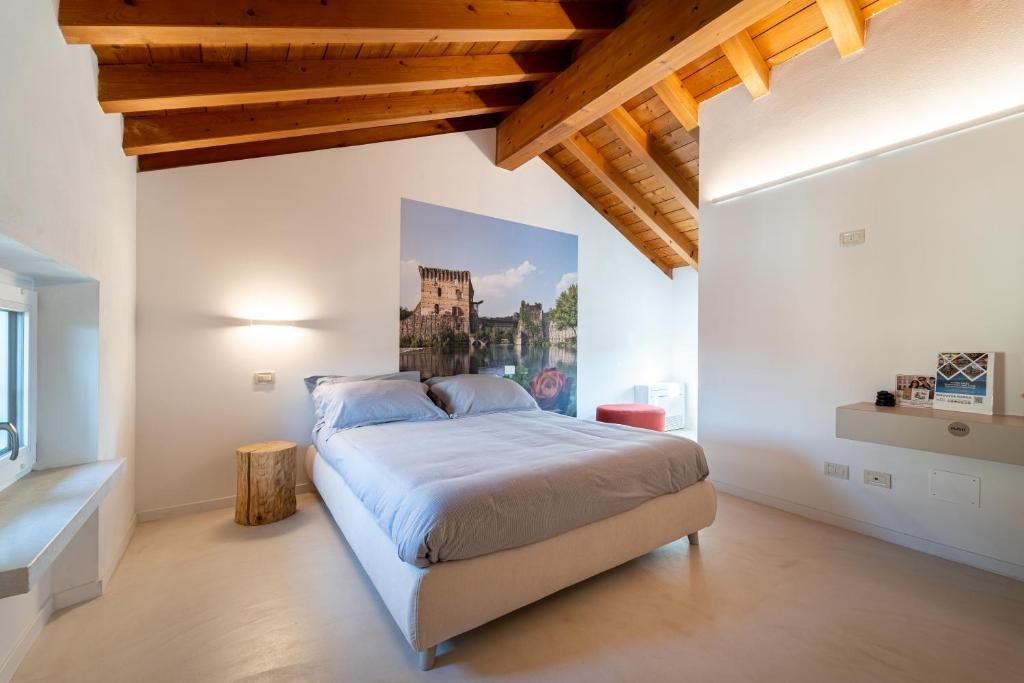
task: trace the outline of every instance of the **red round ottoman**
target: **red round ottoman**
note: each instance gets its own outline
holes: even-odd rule
[[[662,432],[665,428],[665,410],[658,406],[643,404],[607,404],[598,406],[596,415],[599,422],[620,424]]]

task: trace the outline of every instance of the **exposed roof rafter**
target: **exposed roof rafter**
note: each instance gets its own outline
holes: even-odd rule
[[[621,8],[605,3],[524,2],[515,0],[356,0],[312,2],[283,2],[276,0],[60,0],[59,21],[67,43],[116,44],[215,44],[364,43],[574,40],[607,35],[622,19]]]
[[[694,131],[699,125],[698,103],[694,97],[681,82],[677,76],[673,74],[660,81],[651,87],[684,128],[688,131]]]
[[[170,116],[134,116],[125,118],[123,145],[126,154],[137,155],[304,136],[358,129],[510,111],[527,99],[529,93],[520,86],[474,91],[402,95],[350,101],[305,104],[274,108],[196,112]]]
[[[576,158],[625,204],[662,240],[687,263],[697,269],[697,249],[688,238],[684,235],[627,179],[610,165],[603,155],[581,134],[577,133],[562,143]]]
[[[721,48],[726,57],[733,67],[751,95],[755,99],[768,94],[770,87],[770,67],[764,59],[747,31],[743,30],[722,43]]]
[[[596,201],[591,193],[556,160],[546,151],[540,158],[567,183],[599,213],[628,241],[660,270],[668,276],[672,277],[673,268],[647,246],[620,218]]]
[[[679,173],[672,162],[656,149],[652,141],[640,125],[622,107],[618,107],[603,118],[604,122],[616,135],[636,158],[640,160],[655,177],[686,209],[694,219],[699,220],[699,200],[696,190]]]
[[[844,57],[863,49],[865,38],[865,20],[863,12],[856,0],[817,0],[817,4],[821,10],[840,55]]]
[[[517,54],[362,59],[313,60],[272,62],[107,65],[99,69],[99,101],[105,112],[135,112],[169,109],[292,101],[316,98],[381,94],[460,87],[476,87],[543,80],[557,74],[567,63],[568,56],[560,51]]]
[[[477,116],[386,126],[266,141],[254,142],[144,155],[137,158],[139,171],[149,171],[196,165],[280,155],[362,145],[456,132],[493,128],[497,123],[500,115],[493,114]]]
[[[677,0],[648,0],[611,33],[502,122],[498,129],[497,164],[511,170],[565,139],[580,129],[707,52],[787,1],[783,0],[689,0],[686,11]]]

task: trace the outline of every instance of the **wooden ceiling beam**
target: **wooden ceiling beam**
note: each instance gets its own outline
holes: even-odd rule
[[[530,92],[521,86],[477,91],[409,95],[324,103],[314,103],[284,107],[187,113],[164,116],[143,116],[127,117],[124,122],[123,149],[127,155],[151,154],[197,148],[252,142],[426,121],[511,111],[528,98]]]
[[[580,133],[575,133],[562,143],[572,154],[651,229],[675,253],[691,266],[697,268],[697,250],[693,243],[647,200],[635,186],[611,165],[609,161]]]
[[[574,40],[606,35],[623,20],[621,7],[606,3],[523,2],[512,0],[334,0],[281,2],[274,0],[61,0],[58,19],[67,43],[112,44],[234,44],[265,45],[299,43],[424,43]]]
[[[859,4],[853,0],[817,0],[818,5],[824,16],[826,23],[841,56],[844,57],[863,49],[865,40],[865,18]]]
[[[660,270],[672,279],[673,268],[666,261],[656,254],[624,223],[620,217],[613,214],[603,205],[594,198],[581,183],[566,170],[548,151],[541,155],[541,159],[600,214],[628,241]]]
[[[138,156],[138,171],[149,171],[204,164],[346,147],[456,132],[492,128],[496,126],[500,119],[498,113],[478,116],[386,126],[274,140],[186,150]]]
[[[622,103],[658,82],[784,4],[785,0],[649,0],[636,10],[614,31],[581,57],[503,122],[498,129],[496,162],[503,168],[514,169],[560,142]]]
[[[692,185],[680,175],[671,161],[656,148],[649,135],[624,108],[618,107],[603,118],[604,123],[608,126],[636,159],[640,160],[657,181],[683,205],[693,218],[699,221],[699,197]]]
[[[699,126],[698,109],[698,103],[694,97],[674,73],[651,87],[672,114],[687,131],[694,131]]]
[[[721,44],[722,50],[753,98],[758,98],[768,93],[770,88],[770,68],[747,31],[743,30]]]
[[[99,100],[104,111],[112,113],[302,100],[319,98],[486,86],[544,80],[560,72],[568,62],[568,54],[560,52],[537,52],[489,55],[293,61],[287,62],[199,63],[107,65],[99,68]]]

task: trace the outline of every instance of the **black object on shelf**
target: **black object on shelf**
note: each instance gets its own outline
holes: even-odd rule
[[[896,398],[894,394],[885,390],[877,391],[875,405],[882,407],[896,407]]]

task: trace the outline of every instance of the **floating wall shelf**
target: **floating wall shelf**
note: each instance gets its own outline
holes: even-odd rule
[[[1024,416],[996,415],[992,416],[924,408],[897,407],[893,408],[881,407],[866,402],[837,407],[836,412],[836,436],[842,438],[1024,466]]]

